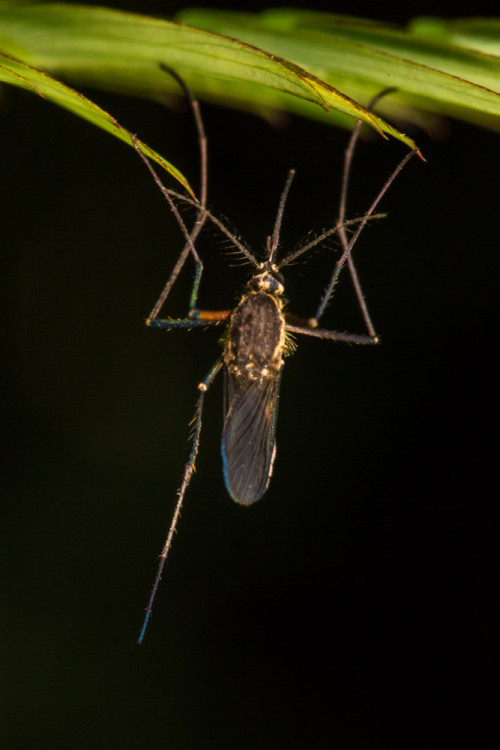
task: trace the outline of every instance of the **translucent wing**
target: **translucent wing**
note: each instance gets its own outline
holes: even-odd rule
[[[223,471],[227,489],[233,500],[241,504],[248,505],[260,499],[266,490],[271,477],[276,450],[275,432],[280,381],[280,373],[276,377],[244,382],[225,372],[225,407],[226,413],[222,438]]]

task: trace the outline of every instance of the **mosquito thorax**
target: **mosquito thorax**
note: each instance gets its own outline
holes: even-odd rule
[[[267,263],[259,266],[259,273],[255,274],[249,281],[247,286],[250,291],[270,294],[274,296],[279,296],[283,294],[284,290],[284,285],[283,278],[274,264]]]

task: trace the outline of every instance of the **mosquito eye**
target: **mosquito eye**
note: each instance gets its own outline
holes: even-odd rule
[[[268,291],[268,281],[269,277],[268,274],[263,273],[253,276],[248,282],[248,288],[253,291],[259,292],[260,291]]]
[[[271,293],[276,293],[283,290],[283,283],[279,279],[270,276],[267,281],[267,290]]]

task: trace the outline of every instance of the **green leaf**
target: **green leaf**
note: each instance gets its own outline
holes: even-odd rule
[[[159,64],[163,63],[179,72],[195,95],[226,102],[243,103],[246,108],[288,108],[290,101],[297,100],[327,112],[335,109],[356,119],[362,119],[380,132],[388,133],[415,149],[414,142],[380,117],[372,113],[317,76],[312,69],[307,70],[273,50],[266,49],[215,33],[171,22],[99,8],[71,6],[63,4],[21,5],[8,3],[0,4],[1,47],[9,53],[31,64],[57,75],[62,74],[75,82],[162,99],[169,90],[177,90],[174,83],[160,70]]]
[[[499,49],[499,19],[470,20],[462,23],[426,19],[425,25],[414,22],[406,29],[373,21],[310,11],[279,9],[256,14],[195,10],[186,10],[179,15],[183,21],[234,36],[287,58],[329,83],[333,83],[354,98],[369,98],[386,86],[395,86],[398,90],[396,99],[403,115],[407,105],[429,111],[449,114],[493,127],[499,127],[500,105],[500,58],[486,52]],[[385,104],[397,114],[394,106],[395,98],[390,96]],[[470,38],[474,35],[476,49],[471,49]],[[481,51],[477,51],[478,39],[481,39]],[[496,34],[496,47],[491,43]]]
[[[75,114],[89,121],[132,146],[132,134],[122,126],[108,113],[84,96],[41,71],[24,63],[0,53],[0,81],[18,86],[31,91],[69,110]],[[136,143],[143,153],[155,161],[167,171],[194,197],[194,194],[186,179],[173,165],[136,138]]]
[[[438,114],[452,115],[493,128],[500,127],[500,94],[499,19],[468,19],[454,22],[427,18],[414,20],[407,28],[366,20],[304,10],[269,10],[261,14],[185,9],[177,18],[192,26],[107,9],[56,3],[39,4],[0,1],[0,46],[8,55],[71,82],[164,101],[169,93],[179,94],[177,84],[160,69],[160,62],[178,71],[196,97],[252,111],[273,119],[285,110],[352,127],[352,118],[361,118],[380,132],[388,133],[414,148],[414,142],[380,117],[364,109],[357,101],[367,102],[386,86],[397,87],[397,93],[383,100],[380,109],[386,116],[433,129]],[[67,94],[59,98],[43,94],[128,141],[130,136],[107,115],[98,115],[91,105],[68,101]],[[21,78],[6,65],[3,79],[22,86]],[[179,179],[174,168],[156,155],[156,159]],[[30,81],[43,91],[41,81],[25,76]]]
[[[420,17],[411,22],[409,27],[412,33],[417,36],[423,36],[460,47],[472,49],[486,54],[500,56],[500,18],[473,18],[469,19],[445,20],[440,18]]]

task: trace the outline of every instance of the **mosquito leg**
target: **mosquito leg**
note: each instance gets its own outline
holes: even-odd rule
[[[220,325],[225,323],[231,311],[221,311],[219,315],[217,310],[214,315],[210,318],[206,316],[198,318],[193,316],[185,319],[181,319],[169,318],[165,319],[159,318],[150,318],[146,319],[146,325],[151,328],[166,330],[191,330],[196,328],[205,329],[209,327]]]
[[[358,121],[356,124],[350,139],[345,153],[341,187],[341,193],[339,207],[339,214],[337,223],[339,236],[342,248],[344,253],[348,245],[348,239],[345,227],[346,206],[348,187],[353,157],[355,149],[360,133],[362,125],[362,121]],[[365,298],[353,259],[349,252],[347,263],[357,298],[367,330],[372,337],[376,337],[375,329],[370,315],[367,306]],[[369,110],[374,105],[373,100],[368,106]]]
[[[377,336],[367,335],[353,334],[326,329],[318,328],[315,319],[305,321],[300,325],[289,322],[287,317],[286,331],[297,334],[323,339],[353,344],[374,345],[379,343],[379,339]]]
[[[163,184],[150,163],[138,146],[136,137],[132,134],[132,143],[136,151],[150,172],[155,182],[163,195],[176,219],[186,241],[185,245],[167,282],[150,315],[150,319],[158,316],[159,312],[172,288],[189,254],[193,256],[196,266],[195,279],[191,296],[191,300],[196,299],[197,291],[202,272],[203,266],[202,262],[194,246],[194,241],[201,230],[206,218],[201,207],[197,217],[196,223],[191,232],[189,232],[169,192]]]
[[[356,231],[349,242],[345,229],[347,223],[345,219],[347,193],[353,157],[363,121],[357,121],[345,153],[339,208],[339,215],[336,226],[340,238],[343,251],[341,258],[335,266],[332,276],[323,296],[313,319],[317,323],[323,314],[326,307],[333,296],[334,288],[343,267],[347,263],[353,283],[357,299],[368,331],[371,336],[376,338],[376,334],[366,303],[357,272],[351,256],[351,252],[361,232],[388,189],[397,176],[412,156],[421,153],[417,150],[409,152],[396,167],[378,194],[358,226]],[[393,88],[388,88],[376,95],[367,106],[371,108],[384,96],[397,90]]]
[[[350,253],[363,229],[383,197],[395,179],[410,159],[419,152],[410,150],[396,167],[385,183],[359,224],[355,232],[348,243],[343,249],[342,256],[335,266],[332,276],[318,307],[314,319],[318,322],[332,297],[339,276],[342,269],[350,257]]]
[[[174,78],[181,88],[191,108],[195,122],[198,138],[198,144],[200,156],[200,207],[195,224],[191,233],[191,237],[193,244],[202,229],[207,217],[205,213],[207,207],[208,161],[207,139],[198,101],[193,95],[183,79],[175,70],[161,63],[160,68]],[[189,306],[190,311],[196,307],[199,286],[203,267],[198,259],[196,263],[195,276],[192,289]],[[163,293],[160,297],[161,302],[157,314],[161,308],[166,298],[162,299]]]
[[[286,330],[292,333],[318,338],[324,340],[328,340],[352,344],[371,345],[375,345],[379,343],[379,338],[367,335],[363,335],[340,332],[328,329],[315,328],[311,328],[299,326],[287,325]]]
[[[194,320],[201,325],[208,323],[212,325],[216,325],[227,321],[232,314],[232,310],[202,310],[194,308],[189,311],[189,319]]]
[[[347,196],[353,158],[355,150],[360,134],[363,122],[359,119],[354,128],[345,153],[340,195],[338,220],[337,224],[342,248],[344,253],[348,245],[348,240],[344,225],[345,223]],[[367,330],[372,337],[376,337],[375,329],[370,315],[367,306],[365,298],[353,259],[349,252],[347,263],[355,291]],[[397,90],[393,88],[387,88],[375,96],[368,104],[368,109],[372,109],[381,98]]]
[[[188,318],[182,319],[169,318],[165,319],[155,318],[148,318],[145,323],[149,327],[166,330],[204,328],[211,326],[216,326],[225,323],[230,316],[232,311],[230,310],[211,311],[191,309]]]
[[[198,136],[198,140],[200,155],[200,203],[202,208],[206,208],[207,196],[207,140],[199,104],[182,78],[175,70],[160,62],[160,68],[174,78],[181,88],[191,108],[195,121]]]
[[[192,230],[188,231],[170,193],[161,181],[149,161],[138,147],[135,137],[132,135],[132,142],[136,151],[147,167],[174,215],[186,241],[183,249],[172,271],[162,292],[148,318],[156,320],[173,286],[190,253],[195,261],[195,273],[189,306],[190,309],[195,308],[203,269],[202,261],[196,251],[194,244],[207,218],[205,213],[207,200],[207,141],[198,102],[192,95],[182,78],[173,70],[162,64],[160,67],[168,73],[178,82],[192,109],[197,131],[200,154],[200,191],[201,199],[197,206],[198,210],[196,220]]]
[[[195,468],[195,463],[198,452],[201,429],[203,405],[206,392],[222,367],[222,359],[220,357],[205,378],[198,384],[199,397],[193,421],[193,433],[190,454],[184,472],[182,482],[177,494],[177,500],[165,543],[161,553],[157,572],[146,610],[146,612],[140,633],[138,643],[142,644],[151,615],[154,602],[166,560],[172,544],[173,538],[179,519],[185,495]]]

